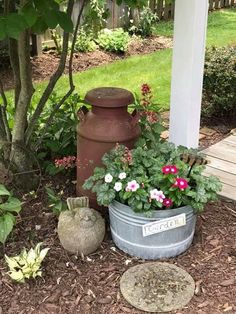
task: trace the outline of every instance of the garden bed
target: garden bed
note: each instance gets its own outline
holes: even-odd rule
[[[93,52],[81,53],[75,53],[73,63],[73,71],[76,72],[84,71],[93,67],[94,67],[114,62],[115,60],[119,60],[134,55],[147,54],[163,49],[172,47],[172,39],[167,37],[161,36],[157,36],[155,37],[151,37],[143,40],[139,39],[132,40],[129,46],[128,51],[124,54],[118,54],[114,53],[106,52],[102,50],[97,50]],[[56,70],[59,60],[58,56],[53,49],[49,51],[44,53],[40,56],[32,58],[32,64],[33,78],[35,82],[49,79],[52,74]],[[10,68],[6,66],[4,69],[0,69],[0,73],[4,86],[4,90],[10,89],[14,87],[13,76]],[[68,73],[68,66],[65,72]]]
[[[43,277],[29,281],[25,284],[14,284],[6,274],[7,269],[1,254],[0,259],[0,313],[51,313],[61,313],[65,314],[80,313],[93,314],[108,313],[142,313],[127,304],[122,297],[119,290],[119,279],[125,270],[144,261],[130,257],[115,248],[111,240],[109,230],[100,250],[84,259],[69,254],[61,247],[56,232],[57,220],[46,204],[44,191],[40,189],[38,198],[34,199],[26,198],[26,203],[13,233],[6,246],[5,251],[8,255],[18,254],[22,247],[30,247],[43,240],[44,246],[51,247],[43,266]],[[175,313],[207,314],[236,313],[236,287],[235,283],[236,255],[235,235],[236,231],[236,217],[235,204],[225,201],[220,201],[213,204],[208,204],[205,212],[198,218],[197,229],[193,244],[186,253],[176,258],[169,259],[168,262],[173,263],[187,270],[193,277],[196,282],[196,294],[188,306],[184,309]],[[65,188],[69,181],[65,185],[64,178],[59,178],[51,184],[59,191]],[[71,191],[65,191],[68,195],[74,192],[70,183]],[[43,186],[48,182],[43,181]]]

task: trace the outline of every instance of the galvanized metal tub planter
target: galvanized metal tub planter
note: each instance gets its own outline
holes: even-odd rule
[[[174,257],[182,253],[188,249],[192,242],[195,230],[196,220],[196,215],[190,206],[186,206],[174,209],[164,210],[158,210],[154,211],[152,217],[148,217],[142,213],[135,213],[130,207],[115,201],[109,206],[110,226],[113,240],[117,247],[130,255],[145,259],[157,259]]]

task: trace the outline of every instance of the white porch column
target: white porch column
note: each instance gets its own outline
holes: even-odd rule
[[[176,0],[175,9],[174,36],[174,46],[173,51],[172,74],[171,95],[170,118],[170,141],[178,145],[183,145],[189,147],[198,148],[200,120],[203,75],[205,51],[206,34],[208,11],[208,0]]]

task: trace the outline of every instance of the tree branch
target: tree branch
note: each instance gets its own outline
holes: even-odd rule
[[[9,125],[7,118],[7,106],[8,104],[6,96],[4,92],[3,84],[2,83],[1,78],[0,81],[0,94],[2,98],[3,102],[2,106],[0,103],[1,109],[1,120],[3,124],[2,130],[3,130],[6,136],[7,141],[11,142],[11,133]]]
[[[14,80],[15,88],[15,108],[16,108],[19,98],[21,88],[20,71],[19,65],[18,50],[18,45],[17,40],[9,38],[9,52],[11,67],[13,71]]]
[[[16,108],[19,98],[20,91],[21,87],[20,76],[19,59],[18,54],[18,44],[16,39],[10,38],[9,37],[8,42],[9,54],[11,66],[13,73],[14,81],[15,89],[14,87],[15,93],[15,108]],[[15,12],[16,10],[16,5],[14,0],[8,0],[8,11],[11,12]]]
[[[36,108],[32,116],[27,129],[25,133],[25,137],[26,145],[29,143],[30,137],[31,137],[37,121],[39,118],[44,108],[46,103],[50,96],[56,84],[63,73],[65,68],[67,53],[68,51],[69,33],[64,32],[63,37],[63,44],[61,56],[59,64],[57,69],[50,79],[50,80],[42,95]],[[67,10],[67,14],[71,17],[74,1],[75,0],[70,0],[68,1]]]
[[[20,71],[20,76],[21,88],[15,112],[14,120],[14,124],[12,134],[12,139],[13,143],[16,142],[24,142],[24,135],[27,124],[27,115],[33,93],[34,91],[32,81],[32,75],[30,57],[30,48],[29,41],[30,39],[29,30],[27,29],[20,34],[18,42],[19,65]]]
[[[46,132],[48,128],[52,122],[55,115],[60,108],[64,103],[68,97],[72,94],[75,88],[73,80],[73,77],[72,68],[74,51],[77,35],[81,18],[83,10],[85,6],[86,0],[83,0],[79,14],[77,19],[76,24],[74,31],[73,36],[69,61],[69,82],[70,88],[69,90],[58,103],[54,108],[46,122],[45,126],[38,141],[37,141],[35,149],[37,150],[41,144]]]

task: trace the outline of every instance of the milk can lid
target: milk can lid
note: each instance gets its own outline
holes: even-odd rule
[[[100,87],[102,88],[97,88],[93,89],[88,92],[87,93],[85,97],[85,101],[89,104],[100,107],[123,107],[133,103],[134,101],[134,97],[132,93],[126,89],[113,87]]]

